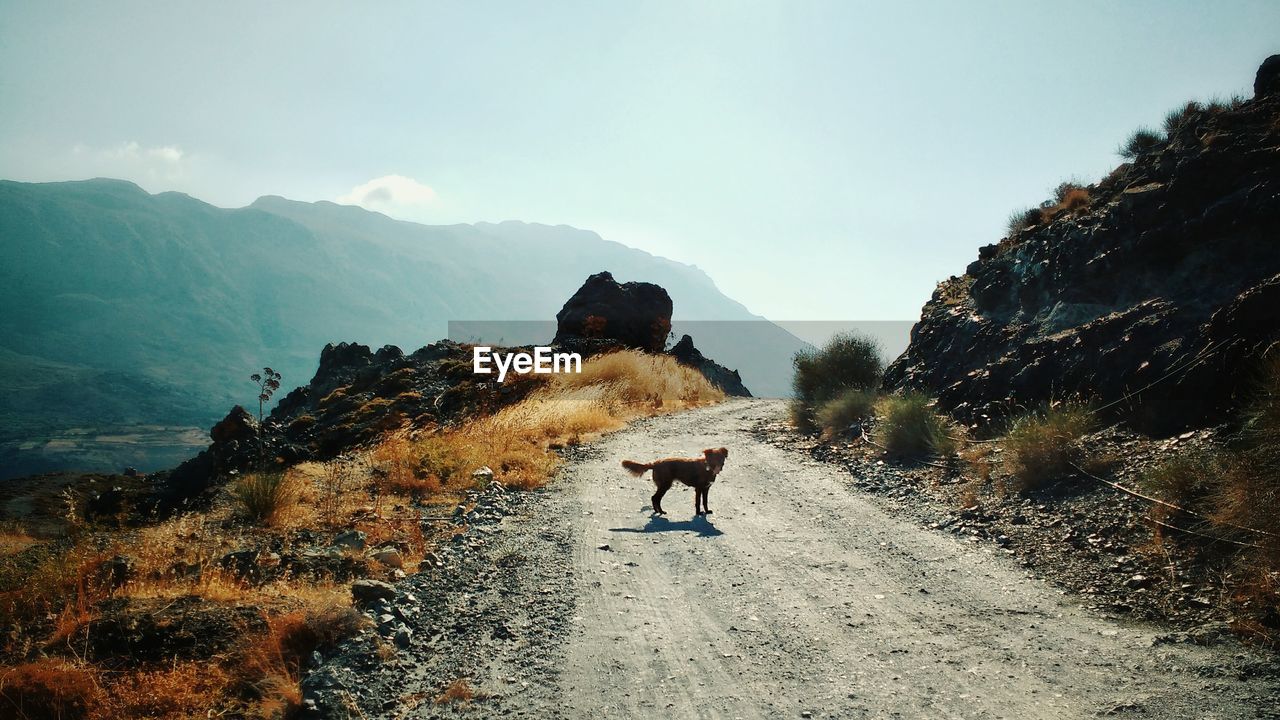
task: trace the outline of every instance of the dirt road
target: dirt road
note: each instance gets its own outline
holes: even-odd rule
[[[749,428],[784,411],[777,401],[751,400],[647,421],[602,440],[585,458],[571,463],[544,499],[508,516],[491,550],[501,556],[520,551],[524,567],[466,587],[467,605],[483,619],[489,611],[514,630],[509,637],[458,638],[468,651],[453,672],[465,674],[487,698],[463,709],[434,706],[431,713],[622,718],[890,717],[1077,718],[1106,714],[1163,717],[1239,718],[1273,716],[1280,700],[1274,663],[1230,641],[1210,647],[1159,643],[1162,628],[1105,619],[1020,569],[997,549],[926,529],[911,518],[887,515],[874,501],[850,490],[848,473],[754,440]],[[631,477],[619,468],[621,458],[643,460],[723,445],[731,449],[727,466],[710,495],[711,518],[693,518],[693,491],[673,489],[664,502],[667,518],[652,517],[648,505],[651,482]],[[393,676],[416,678],[426,692],[447,678],[412,667]],[[382,698],[381,712],[396,716],[395,705]]]

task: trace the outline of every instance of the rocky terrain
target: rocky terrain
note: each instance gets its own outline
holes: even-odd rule
[[[1078,395],[1093,399],[1146,431],[1170,434],[1220,423],[1248,387],[1259,360],[1280,336],[1273,309],[1280,306],[1280,246],[1274,241],[1280,226],[1280,69],[1273,56],[1258,71],[1253,99],[1206,105],[1192,103],[1170,114],[1165,133],[1139,132],[1128,146],[1132,159],[1092,186],[1063,186],[1061,196],[1019,218],[1005,239],[982,248],[963,274],[941,283],[923,310],[907,350],[887,371],[885,387],[922,389],[938,396],[941,407],[969,423],[985,424],[1047,401]]]
[[[852,473],[812,457],[781,429],[784,406],[778,401],[736,400],[713,408],[643,421],[584,450],[573,450],[555,483],[533,494],[510,493],[491,485],[436,521],[457,532],[421,571],[398,585],[360,590],[358,603],[375,626],[335,651],[317,657],[305,683],[307,716],[337,718],[464,717],[872,717],[876,716],[1075,717],[1099,715],[1228,718],[1276,717],[1280,672],[1274,659],[1191,617],[1186,632],[1134,619],[1091,594],[1067,594],[1012,551],[1046,522],[1031,516],[1028,532],[1004,541],[982,513],[926,505],[912,470],[875,462]],[[715,514],[701,519],[672,501],[670,518],[653,518],[647,507],[647,483],[620,473],[617,461],[663,449],[685,452],[706,445],[726,445],[732,453],[710,501]],[[1123,571],[1127,581],[1147,566],[1137,563]],[[1142,555],[1112,546],[1101,553]]]
[[[1167,440],[1153,440],[1113,426],[1083,439],[1105,479],[1075,473],[1031,492],[1017,493],[1008,487],[1013,480],[1000,465],[1001,444],[982,445],[985,453],[972,464],[955,458],[945,462],[913,461],[893,457],[864,436],[857,434],[828,439],[798,433],[789,423],[774,422],[756,427],[758,438],[845,469],[857,491],[875,496],[896,514],[913,517],[928,528],[994,547],[1037,575],[1080,596],[1087,608],[1120,617],[1164,622],[1193,636],[1229,634],[1241,608],[1232,596],[1230,554],[1194,543],[1158,542],[1162,534],[1178,532],[1152,523],[1152,503],[1108,485],[1104,480],[1140,490],[1142,474],[1176,452],[1204,452],[1225,442],[1220,429],[1195,430]],[[1171,518],[1193,532],[1202,525],[1193,518]],[[874,421],[859,429],[873,433]]]

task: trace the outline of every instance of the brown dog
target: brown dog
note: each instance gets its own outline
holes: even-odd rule
[[[646,463],[623,460],[621,465],[633,475],[639,477],[649,470],[653,470],[653,480],[657,488],[652,498],[653,512],[660,515],[666,514],[661,507],[661,500],[664,495],[677,480],[695,489],[695,515],[711,514],[707,501],[710,487],[723,468],[729,451],[722,447],[714,449],[704,449],[702,458],[669,458]]]

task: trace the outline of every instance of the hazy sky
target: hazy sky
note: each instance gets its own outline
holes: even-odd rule
[[[763,2],[518,2],[74,3],[0,1],[0,178],[41,181],[106,176],[129,178],[150,191],[179,190],[221,206],[241,206],[264,194],[355,202],[407,219],[436,223],[513,219],[574,226],[706,269],[724,292],[774,319],[914,319],[938,280],[962,272],[980,245],[998,240],[1010,210],[1039,202],[1063,178],[1097,179],[1117,163],[1115,147],[1139,124],[1158,126],[1165,112],[1186,100],[1249,93],[1257,64],[1280,49],[1280,2],[951,3]]]

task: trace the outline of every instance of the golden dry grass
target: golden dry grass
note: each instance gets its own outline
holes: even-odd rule
[[[269,526],[283,523],[296,505],[301,491],[297,478],[289,471],[247,473],[236,479],[233,489],[233,495],[240,504],[242,512],[252,521],[262,523]]]
[[[509,487],[527,489],[542,486],[558,466],[558,457],[548,449],[553,445],[574,444],[620,428],[638,418],[721,402],[725,395],[696,370],[679,364],[673,358],[634,351],[620,351],[592,358],[583,364],[581,373],[553,375],[519,403],[504,408],[495,413],[420,440],[417,445],[418,473],[428,478],[436,478],[442,488],[457,487],[470,482],[470,473],[482,466],[491,467],[497,479]],[[395,437],[387,442],[398,449],[401,441]]]

